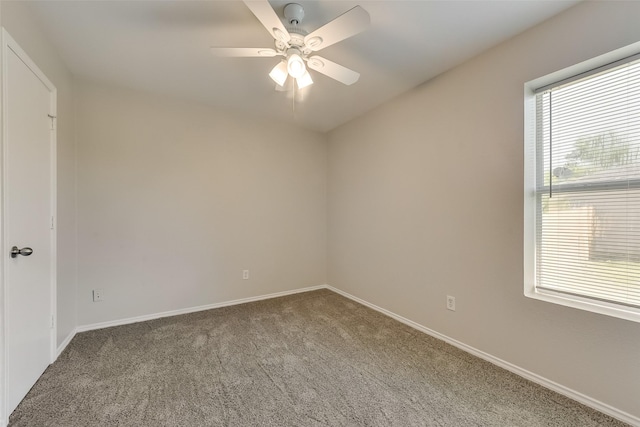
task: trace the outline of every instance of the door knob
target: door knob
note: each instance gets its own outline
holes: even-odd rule
[[[32,255],[33,251],[31,248],[27,247],[20,249],[19,250],[17,246],[13,246],[11,250],[11,258],[15,258],[19,255],[26,256]]]

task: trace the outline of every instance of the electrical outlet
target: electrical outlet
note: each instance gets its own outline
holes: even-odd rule
[[[454,311],[456,310],[455,305],[455,297],[447,295],[446,304],[446,308],[449,310]]]
[[[243,270],[243,274],[242,276],[243,280],[248,280],[249,278],[249,270]]]
[[[100,302],[103,300],[104,296],[103,290],[99,289],[95,289],[97,290],[93,290],[93,302]]]

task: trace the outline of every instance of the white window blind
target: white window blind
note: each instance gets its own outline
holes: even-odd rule
[[[536,241],[535,284],[537,289],[633,307],[640,307],[640,59],[631,60],[548,86],[536,93],[536,191],[535,237]]]

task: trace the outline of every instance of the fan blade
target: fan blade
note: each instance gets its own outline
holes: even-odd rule
[[[210,49],[212,54],[215,56],[224,57],[273,57],[279,54],[274,49],[266,48],[225,48],[211,47]]]
[[[290,35],[270,4],[267,0],[255,1],[244,0],[244,2],[247,6],[274,38],[288,44],[290,39]]]
[[[318,56],[309,57],[307,64],[309,68],[319,72],[340,82],[346,85],[350,85],[358,81],[360,74],[343,66]]]
[[[317,51],[348,38],[365,30],[370,24],[370,16],[366,10],[359,6],[356,6],[318,29],[307,35],[304,39],[305,45],[313,51]]]

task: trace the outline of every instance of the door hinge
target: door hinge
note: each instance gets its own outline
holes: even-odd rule
[[[48,116],[51,120],[51,130],[55,130],[55,123],[54,121],[58,117],[50,114],[48,114]]]
[[[51,319],[51,328],[53,329],[55,325],[54,324],[54,317],[52,314]]]
[[[50,221],[50,229],[53,230],[54,228],[54,216],[51,216]]]

